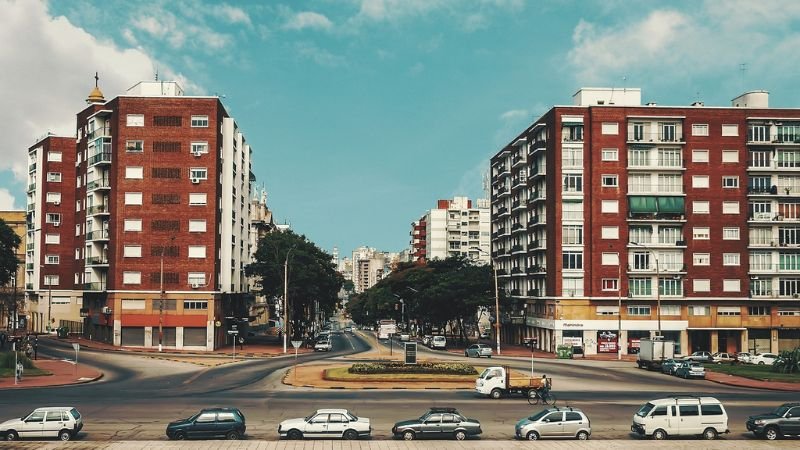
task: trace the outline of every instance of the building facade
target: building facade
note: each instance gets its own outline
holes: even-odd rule
[[[428,211],[417,221],[411,223],[411,244],[410,251],[413,258],[417,261],[463,256],[475,261],[490,263],[489,251],[490,247],[490,205],[489,200],[479,198],[474,206],[472,200],[465,197],[455,197],[451,200],[438,200],[437,207]]]
[[[492,208],[492,253],[503,289],[523,302],[524,308],[504,314],[502,335],[506,341],[519,342],[532,337],[537,348],[553,352],[560,345],[580,346],[586,353],[637,352],[640,338],[660,334],[677,342],[681,354],[699,350],[764,352],[800,346],[800,184],[800,109],[769,109],[767,92],[754,91],[735,98],[731,107],[641,105],[639,89],[583,89],[574,95],[574,105],[554,107],[491,158]]]
[[[230,325],[248,317],[249,288],[243,268],[251,259],[250,219],[252,175],[250,146],[217,97],[185,96],[177,82],[140,82],[123,94],[107,102],[96,86],[87,100],[88,106],[77,115],[76,136],[71,138],[49,137],[29,149],[30,165],[43,164],[41,170],[31,170],[29,201],[35,210],[30,216],[28,238],[33,240],[33,251],[26,256],[35,264],[28,273],[32,280],[28,296],[40,300],[51,289],[67,292],[80,306],[84,336],[118,345],[210,350],[225,343]],[[48,261],[58,248],[58,274],[45,273],[47,264],[40,271],[35,261]],[[50,155],[56,146],[62,154],[60,176],[56,175]]]
[[[0,218],[19,237],[21,242],[16,251],[16,257],[20,263],[14,276],[8,284],[0,287],[0,330],[13,333],[19,330],[27,331],[31,329],[32,321],[38,319],[32,312],[27,309],[24,301],[25,283],[25,276],[26,230],[27,226],[25,210],[11,210],[9,211],[0,211]]]

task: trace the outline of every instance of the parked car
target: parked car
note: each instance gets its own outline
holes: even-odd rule
[[[451,437],[457,440],[463,440],[471,436],[475,436],[482,433],[479,420],[466,418],[453,408],[432,408],[417,419],[397,422],[392,429],[393,437],[401,437],[405,440],[413,440],[419,438],[434,438]]]
[[[750,364],[765,365],[772,365],[778,357],[775,353],[760,353],[750,358]]]
[[[747,352],[740,352],[736,354],[736,360],[737,362],[746,364],[750,363],[750,361],[753,355]]]
[[[682,360],[672,359],[666,359],[662,364],[662,373],[673,375],[677,366],[683,362]]]
[[[717,352],[712,355],[713,362],[717,364],[728,363],[733,363],[736,359],[736,354],[732,353],[722,352]]]
[[[704,351],[698,351],[693,353],[689,356],[684,359],[688,361],[703,362],[713,362],[713,358],[710,352]]]
[[[362,437],[369,437],[372,429],[368,418],[358,417],[346,409],[320,409],[310,415],[303,418],[290,419],[282,421],[279,425],[278,432],[281,438],[295,439],[312,438],[339,438],[353,440]]]
[[[680,396],[675,396],[650,401],[643,405],[633,417],[631,431],[644,436],[649,436],[657,440],[663,440],[673,435],[678,436],[701,436],[705,439],[716,439],[720,433],[729,433],[728,422],[728,417],[724,407],[718,400],[712,397]]]
[[[702,364],[692,361],[684,361],[677,366],[674,371],[674,375],[685,379],[690,378],[705,378],[705,370]]]
[[[431,340],[430,348],[434,349],[438,349],[445,350],[446,348],[446,339],[444,336],[438,335],[437,336],[433,336]]]
[[[56,437],[63,441],[67,441],[76,436],[83,426],[82,415],[73,407],[42,407],[20,417],[0,423],[0,435],[10,442],[22,438]]]
[[[588,440],[591,434],[591,427],[589,418],[579,409],[568,407],[555,407],[545,409],[527,418],[520,420],[515,426],[515,437],[522,439],[535,440],[550,437],[575,438],[581,440]]]
[[[170,422],[166,429],[166,434],[169,439],[181,440],[193,438],[204,438],[223,437],[230,440],[237,440],[244,436],[246,429],[245,417],[239,409],[226,407],[204,409],[189,418]]]
[[[409,342],[410,340],[410,334],[405,332],[399,335],[399,338],[400,342]]]
[[[330,340],[326,339],[322,339],[322,340],[317,341],[314,346],[315,353],[317,351],[323,351],[328,352],[332,350],[332,345]]]
[[[346,326],[344,329],[345,332],[348,333],[353,333],[353,328],[350,326]]]
[[[422,339],[422,341],[423,345],[428,346],[430,347],[433,336],[429,335],[425,335]]]
[[[746,424],[747,430],[753,432],[757,437],[769,440],[774,440],[786,435],[800,435],[800,403],[785,403],[769,413],[751,416],[747,419]]]
[[[492,358],[492,348],[485,344],[473,344],[465,349],[465,357],[483,357]]]
[[[488,339],[490,338],[490,334],[489,330],[482,330],[480,333],[479,338],[482,339]]]

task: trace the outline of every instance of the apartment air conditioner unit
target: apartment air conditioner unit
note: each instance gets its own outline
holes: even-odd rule
[[[191,178],[192,185],[193,184],[198,184],[200,183],[200,179],[198,178]]]
[[[51,224],[55,227],[59,227],[60,226],[60,222],[54,222]]]
[[[193,150],[192,153],[195,157],[199,157],[204,153],[200,150]]]
[[[107,306],[103,306],[101,311],[102,311],[103,314],[111,314],[112,312],[111,308]]]
[[[59,201],[55,201],[54,204],[56,206],[58,206],[62,203]]]
[[[192,282],[191,284],[191,288],[196,289],[200,288],[201,286],[201,284],[197,282]]]

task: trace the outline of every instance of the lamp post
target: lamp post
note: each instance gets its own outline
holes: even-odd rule
[[[51,321],[52,303],[52,275],[44,275],[44,273],[41,275],[44,282],[45,280],[48,287],[48,311],[45,330],[49,333],[51,331],[51,324],[50,326]],[[39,265],[43,272],[46,265]],[[15,326],[15,332],[16,330],[16,324]]]
[[[296,247],[297,245],[295,244],[288,250],[286,256],[284,266],[284,319],[283,350],[286,355],[287,351],[287,335],[289,330],[288,325],[288,316],[289,318],[288,309],[288,264],[291,253]]]
[[[621,275],[622,271],[621,270],[621,263],[618,268],[618,322],[617,345],[618,360],[621,360],[621,334],[622,328],[621,315],[622,311],[621,304],[622,306],[621,285],[622,280]]]
[[[662,335],[661,319],[660,288],[660,269],[657,254],[653,250],[646,246],[636,242],[630,242],[631,245],[641,247],[648,251],[653,257],[655,261],[656,279],[656,294],[657,310],[658,336]]]
[[[497,265],[495,260],[490,253],[478,247],[472,247],[472,249],[485,254],[491,258],[494,276],[495,294],[495,327],[496,347],[497,355],[501,355],[500,341],[501,343],[500,332],[501,328],[499,306],[499,289],[497,271]]]

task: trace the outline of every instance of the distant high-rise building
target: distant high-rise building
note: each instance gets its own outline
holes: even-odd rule
[[[475,261],[490,262],[489,250],[490,246],[490,200],[482,199],[477,200],[475,206],[467,197],[456,197],[451,200],[439,200],[436,208],[427,211],[419,220],[412,223],[411,236],[411,247],[410,251],[413,258],[418,261],[433,259],[444,259],[455,256],[465,256]]]

